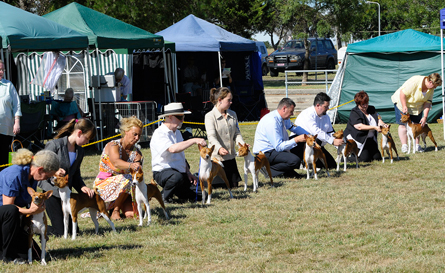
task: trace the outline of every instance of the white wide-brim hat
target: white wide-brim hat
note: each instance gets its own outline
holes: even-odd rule
[[[191,112],[189,111],[184,111],[182,103],[174,102],[175,103],[170,103],[164,106],[164,110],[162,114],[158,116],[160,117],[158,118],[163,118],[170,115],[176,115],[191,114]]]

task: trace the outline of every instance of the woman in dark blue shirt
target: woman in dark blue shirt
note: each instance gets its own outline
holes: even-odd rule
[[[59,160],[57,156],[53,151],[43,150],[35,154],[26,149],[19,149],[13,159],[13,165],[0,172],[0,249],[2,256],[4,262],[24,263],[27,253],[27,235],[20,225],[20,216],[27,214],[36,214],[46,210],[44,205],[38,206],[31,202],[31,197],[26,189],[29,187],[36,189],[37,181],[46,179],[54,175],[59,168]]]

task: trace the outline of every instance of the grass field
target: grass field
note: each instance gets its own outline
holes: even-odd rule
[[[439,152],[434,152],[431,141],[427,140],[428,150],[424,153],[400,154],[400,161],[365,163],[355,170],[355,164],[349,164],[347,172],[331,170],[329,179],[322,170],[318,180],[293,179],[274,179],[275,187],[271,188],[262,175],[258,193],[253,193],[250,175],[248,192],[238,188],[233,191],[234,199],[230,201],[226,189],[217,189],[210,205],[186,203],[167,205],[171,220],[166,221],[156,200],[152,201],[152,225],[137,228],[138,220],[130,219],[116,223],[117,233],[112,234],[107,223],[101,218],[99,235],[94,234],[94,227],[90,219],[79,219],[80,233],[75,241],[51,237],[47,246],[52,259],[44,270],[38,263],[22,266],[2,265],[1,271],[16,272],[152,272],[369,272],[445,272],[444,185],[443,167],[445,155],[443,129],[441,124],[430,124],[439,147]],[[84,158],[82,172],[87,184],[91,186],[98,170],[99,155],[94,153]],[[198,158],[197,147],[193,147],[185,151],[193,172],[197,171]],[[255,125],[241,125],[240,129],[247,143],[253,144]],[[146,179],[151,177],[151,155],[149,149],[143,149]],[[396,124],[392,129],[400,152]],[[242,160],[238,159],[238,166],[242,174]],[[335,125],[336,130],[346,125]],[[334,153],[334,149],[328,146],[329,152]]]

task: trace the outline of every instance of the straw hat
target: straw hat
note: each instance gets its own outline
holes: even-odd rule
[[[158,116],[160,117],[158,118],[163,118],[170,115],[178,115],[187,114],[191,114],[191,112],[189,111],[184,111],[182,103],[174,102],[175,103],[170,103],[164,106],[164,110],[162,114]]]

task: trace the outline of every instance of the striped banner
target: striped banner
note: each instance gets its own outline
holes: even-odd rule
[[[91,85],[91,77],[94,75],[101,75],[113,72],[116,68],[120,67],[124,69],[131,82],[132,80],[132,54],[118,54],[114,51],[110,49],[105,51],[99,51],[99,59],[95,51],[91,51],[88,55],[87,63],[85,60],[85,51],[77,52],[70,52],[66,54],[67,62],[64,72],[60,78],[58,84],[59,89],[58,93],[63,95],[66,88],[70,87],[75,89],[75,94],[85,98],[92,98],[92,92],[89,88]],[[35,77],[38,69],[42,60],[42,55],[35,52],[27,54],[21,53],[16,56],[15,61],[18,71],[18,82],[16,89],[20,95],[30,95],[31,100],[36,100],[36,97],[45,91],[41,86],[35,85],[30,83]],[[70,66],[77,61],[81,62],[76,66]],[[79,78],[83,79],[83,83],[79,83]],[[84,103],[79,103],[82,107]],[[100,67],[97,66],[100,61]],[[78,75],[82,73],[81,77]]]

